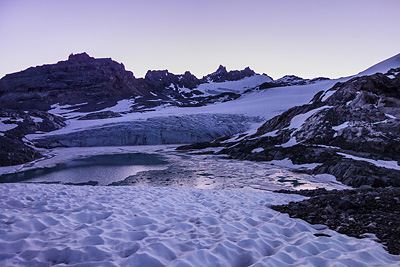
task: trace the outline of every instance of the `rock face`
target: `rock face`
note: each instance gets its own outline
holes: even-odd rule
[[[71,54],[67,61],[61,61],[56,64],[32,67],[20,72],[7,75],[0,80],[0,107],[19,110],[49,110],[51,105],[56,103],[65,104],[75,104],[89,102],[79,108],[82,110],[93,110],[103,106],[113,105],[119,100],[137,95],[148,95],[149,92],[143,81],[135,78],[132,72],[126,71],[124,65],[106,58],[102,59],[95,59],[89,56],[85,52],[81,54]],[[99,102],[104,102],[100,106]]]
[[[26,145],[20,140],[15,138],[11,138],[8,136],[0,136],[0,166],[18,165],[27,162],[32,161],[41,157],[42,155],[34,149]]]
[[[84,116],[79,118],[78,120],[97,120],[102,119],[113,118],[122,117],[122,115],[116,112],[110,111],[103,111],[101,112],[96,112],[90,113]]]
[[[300,77],[293,75],[286,75],[279,79],[269,82],[264,83],[260,85],[259,89],[266,89],[276,87],[280,87],[298,85],[303,85],[312,84],[316,82],[325,80],[329,80],[329,78],[321,77],[316,78],[312,79],[304,79]]]
[[[166,70],[159,70],[155,71],[149,71],[146,73],[145,80],[146,84],[153,90],[151,91],[158,91],[170,87],[171,83],[173,86],[184,87],[189,89],[193,89],[200,84],[200,80],[197,79],[194,75],[187,71],[182,75],[176,75],[171,73]]]
[[[0,116],[2,119],[2,123],[9,124],[15,124],[16,127],[2,133],[6,136],[17,138],[22,138],[27,134],[31,134],[39,131],[44,132],[48,132],[60,129],[66,125],[64,118],[42,111],[30,111],[26,112],[7,110],[0,110]]]
[[[393,185],[400,186],[400,69],[393,69],[384,75],[379,73],[374,75],[354,78],[344,83],[338,83],[332,88],[326,92],[321,92],[316,95],[310,104],[292,108],[264,123],[253,135],[240,137],[230,142],[216,142],[212,145],[222,145],[227,147],[220,153],[225,153],[234,158],[253,160],[263,160],[267,161],[289,159],[296,165],[312,163],[321,163],[310,172],[316,174],[326,173],[331,174],[345,184],[357,187],[366,184],[376,187]]]
[[[0,166],[4,166],[20,164],[42,157],[42,155],[29,145],[29,142],[23,139],[26,134],[34,133],[38,131],[45,132],[53,131],[61,128],[65,126],[65,119],[42,111],[23,112],[7,110],[0,110],[1,123],[4,125],[10,125],[14,128],[8,129],[10,130],[0,132]]]
[[[197,95],[201,95],[204,93],[197,91],[195,88],[202,82],[188,71],[181,75],[176,75],[171,73],[166,70],[149,70],[146,74],[144,80],[147,87],[152,93],[152,95],[148,97],[142,98],[136,102],[140,102],[140,105],[150,107],[148,99],[154,104],[154,100],[158,99],[159,101],[157,105],[169,104],[178,106],[188,104],[194,101],[199,102],[205,98],[200,96],[200,99],[193,99],[192,97]],[[187,91],[183,92],[182,93],[182,89]]]
[[[242,79],[246,77],[250,77],[256,74],[255,72],[248,67],[242,70],[236,70],[230,71],[228,72],[225,66],[220,65],[218,69],[215,72],[205,76],[201,79],[202,83],[209,82],[219,82],[232,81],[236,81]]]

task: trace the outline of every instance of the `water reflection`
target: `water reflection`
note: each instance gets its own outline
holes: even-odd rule
[[[126,154],[98,155],[86,158],[78,159],[58,164],[54,167],[30,170],[25,172],[0,176],[0,182],[41,182],[52,183],[75,184],[83,184],[87,183],[95,185],[107,185],[114,182],[119,181],[143,171],[156,170],[160,170],[164,168],[168,162],[161,156],[157,154],[135,153],[128,153]]]
[[[133,185],[183,187],[209,189],[231,189],[263,191],[268,190],[290,189],[295,190],[322,187],[329,189],[342,189],[347,187],[333,180],[329,181],[303,173],[299,173],[264,162],[256,162],[227,159],[220,156],[208,154],[194,154],[176,151],[173,147],[147,147],[125,147],[122,155],[122,147],[107,147],[108,152],[118,151],[117,154],[102,155],[87,157],[89,153],[100,153],[99,148],[74,148],[75,153],[84,150],[86,158],[71,160],[61,164],[57,164],[56,167],[32,170],[20,173],[0,176],[0,182],[7,182],[14,181],[77,184],[88,183],[94,185]],[[66,153],[71,150],[67,148],[58,150],[59,154]]]
[[[134,185],[182,187],[209,189],[241,189],[258,191],[288,189],[290,190],[311,189],[322,187],[329,189],[338,189],[347,187],[337,182],[318,181],[315,177],[304,173],[298,173],[264,162],[256,162],[227,159],[214,155],[207,155],[191,154],[173,151],[162,154],[167,157],[170,163],[164,170],[155,170],[138,173],[129,177],[123,181],[114,183],[113,185]]]

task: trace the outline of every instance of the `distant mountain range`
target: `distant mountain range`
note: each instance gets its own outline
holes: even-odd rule
[[[132,72],[125,70],[124,65],[116,62],[109,58],[96,59],[85,53],[71,54],[67,60],[54,64],[32,67],[20,72],[9,74],[0,79],[0,108],[4,108],[16,110],[29,110],[33,109],[43,111],[50,110],[52,105],[56,104],[65,105],[73,105],[80,104],[79,111],[96,111],[113,106],[122,99],[136,98],[133,111],[142,111],[162,105],[170,105],[182,107],[205,105],[219,101],[227,101],[237,98],[245,91],[251,89],[264,89],[274,87],[309,84],[329,78],[318,78],[310,80],[291,75],[285,76],[275,81],[265,74],[261,75],[256,73],[248,67],[242,70],[227,71],[226,67],[220,65],[216,71],[199,79],[188,71],[180,75],[173,74],[165,70],[149,70],[143,78],[135,78]],[[239,81],[248,78],[245,84],[240,83],[236,85],[228,82]]]
[[[149,70],[144,78],[135,78],[132,72],[126,71],[124,65],[116,62],[108,58],[96,59],[85,53],[80,54],[71,54],[67,61],[61,61],[55,64],[32,67],[20,72],[7,75],[0,80],[0,108],[5,108],[21,110],[37,109],[42,111],[51,109],[51,105],[58,103],[61,105],[86,103],[78,108],[83,111],[91,111],[100,110],[106,107],[114,106],[119,100],[138,97],[143,98],[140,104],[157,100],[160,105],[168,103],[172,105],[185,106],[201,105],[208,102],[213,101],[213,97],[198,89],[201,84],[210,83],[219,83],[229,81],[235,81],[254,76],[261,76],[253,86],[273,80],[265,75],[258,75],[249,68],[239,71],[227,71],[225,67],[220,66],[217,71],[199,79],[188,71],[181,75],[176,75],[164,70]],[[235,93],[227,94],[232,98],[236,97]]]

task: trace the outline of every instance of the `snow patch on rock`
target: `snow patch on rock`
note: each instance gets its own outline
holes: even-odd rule
[[[251,151],[251,153],[259,153],[264,151],[264,148],[263,148],[259,147],[261,148],[256,148]]]
[[[15,128],[19,125],[17,124],[11,123],[7,123],[7,124],[2,121],[4,121],[10,119],[8,118],[1,118],[0,123],[0,132],[3,132],[14,129]]]
[[[309,111],[303,114],[295,115],[297,116],[293,117],[291,121],[289,126],[286,128],[291,129],[295,129],[295,131],[299,130],[301,127],[305,122],[305,121],[316,113],[320,111],[331,107],[327,106],[323,106]]]
[[[235,93],[239,94],[245,92],[246,90],[254,88],[259,85],[263,83],[272,81],[272,79],[265,75],[254,75],[237,81],[215,82],[206,83],[199,85],[196,89],[205,94],[215,95],[228,92]]]
[[[286,159],[278,160],[273,160],[268,162],[270,163],[279,166],[290,168],[290,169],[303,170],[313,169],[318,166],[322,165],[322,163],[318,163],[300,164],[293,164],[293,162],[288,158],[284,158]]]
[[[338,131],[339,131],[348,127],[349,126],[349,122],[347,122],[349,121],[345,122],[337,126],[332,127],[333,130]]]
[[[360,157],[354,156],[349,154],[338,152],[336,153],[347,158],[359,161],[363,161],[368,162],[375,165],[375,166],[380,167],[391,169],[400,170],[400,165],[395,161],[376,160]]]

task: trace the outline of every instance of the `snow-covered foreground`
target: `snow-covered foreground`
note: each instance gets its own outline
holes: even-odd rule
[[[268,205],[286,203],[291,200],[302,200],[302,196],[263,192],[259,193],[242,191],[187,189],[146,187],[103,187],[26,184],[0,184],[0,266],[46,266],[54,264],[73,266],[244,266],[252,265],[261,266],[307,265],[316,266],[396,266],[400,265],[400,257],[388,254],[380,244],[368,239],[359,240],[336,233],[320,225],[311,225],[299,219],[291,219],[287,215],[271,210]]]

